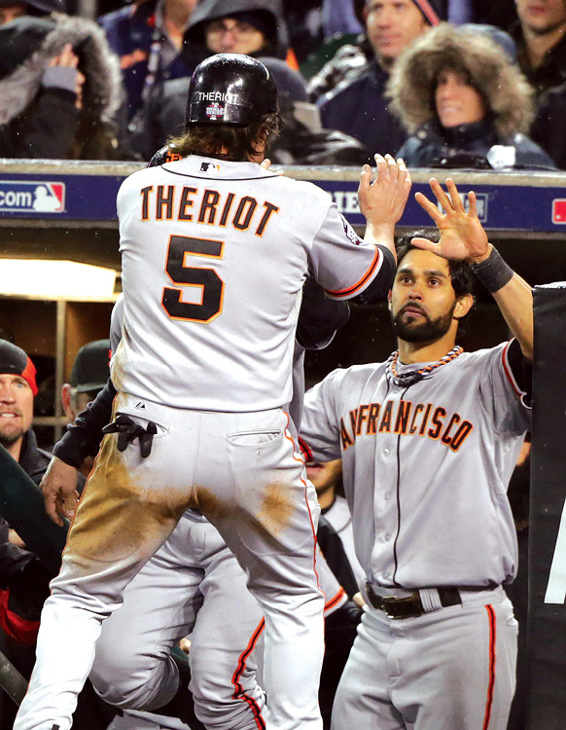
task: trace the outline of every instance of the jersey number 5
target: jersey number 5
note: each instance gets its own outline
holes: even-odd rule
[[[224,242],[215,240],[195,238],[174,235],[170,238],[167,256],[166,269],[167,273],[174,284],[182,286],[194,286],[201,287],[201,303],[193,303],[182,301],[182,289],[163,287],[162,303],[170,318],[208,323],[221,313],[223,300],[224,283],[213,268],[186,266],[186,259],[188,255],[195,255],[220,259],[223,255]]]

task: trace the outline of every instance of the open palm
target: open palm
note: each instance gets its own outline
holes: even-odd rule
[[[413,238],[412,243],[417,247],[432,251],[438,255],[451,260],[466,260],[471,262],[479,260],[487,256],[489,247],[487,235],[478,218],[475,193],[471,191],[468,197],[470,210],[466,211],[453,180],[449,178],[445,181],[449,195],[442,189],[440,183],[433,177],[430,181],[431,188],[443,210],[442,211],[422,193],[416,193],[415,198],[424,210],[428,213],[439,229],[440,239],[438,243],[434,243],[424,238]]]

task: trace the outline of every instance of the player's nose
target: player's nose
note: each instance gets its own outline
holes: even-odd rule
[[[15,403],[16,399],[13,389],[7,384],[0,384],[0,402],[5,403]]]
[[[417,300],[421,300],[423,297],[422,289],[418,282],[414,282],[410,289],[408,293],[409,299]]]

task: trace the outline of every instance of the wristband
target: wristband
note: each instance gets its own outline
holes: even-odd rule
[[[491,252],[487,259],[478,263],[471,263],[470,266],[474,273],[490,293],[494,293],[498,291],[506,285],[510,281],[514,274],[514,272],[511,268],[504,260],[496,249],[493,246]]]

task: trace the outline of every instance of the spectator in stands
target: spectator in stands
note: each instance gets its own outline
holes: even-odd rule
[[[531,129],[531,136],[550,156],[560,169],[566,169],[566,140],[563,130],[563,121],[566,108],[566,0],[540,0],[536,6],[523,0],[516,0],[517,11],[519,20],[511,30],[518,45],[518,56],[520,65],[528,80],[534,88],[537,98],[537,108],[535,120]]]
[[[566,0],[539,0],[535,3],[530,0],[515,0],[519,20],[511,30],[517,45],[519,65],[538,96],[548,89],[559,85],[566,81]]]
[[[183,47],[183,37],[197,0],[138,0],[99,18],[99,23],[103,27],[112,50],[119,56],[128,102],[128,119],[132,118],[141,107],[144,99],[151,93],[153,87],[161,85],[164,80],[190,75],[203,56],[199,55],[199,49]]]
[[[193,44],[206,47],[208,53],[242,53],[253,56],[273,56],[287,60],[291,65],[297,67],[289,47],[289,38],[281,0],[200,0],[191,17],[184,40],[189,46]]]
[[[350,59],[341,58],[340,63],[345,62],[346,67],[352,64],[358,67],[356,71],[345,71],[345,80],[318,100],[323,127],[338,129],[354,137],[364,144],[370,163],[376,153],[384,154],[400,147],[406,136],[398,121],[389,112],[384,90],[394,63],[404,49],[433,25],[437,25],[440,20],[435,8],[438,4],[438,0],[367,0],[365,8],[366,35],[372,50],[372,59],[360,65],[362,59],[359,54],[353,54]],[[324,67],[320,76],[328,77],[329,69]],[[329,74],[337,80],[332,70]],[[318,83],[313,81],[311,88]]]
[[[509,54],[513,52],[513,42],[508,34],[490,26],[466,25],[456,27],[445,22],[417,41],[400,59],[393,71],[388,90],[391,111],[397,115],[411,135],[398,152],[411,167],[472,167],[502,169],[525,168],[555,169],[555,165],[546,153],[525,135],[535,112],[531,89]]]
[[[118,60],[110,51],[103,32],[93,21],[57,13],[54,17],[39,18],[27,15],[19,17],[0,27],[0,158],[115,159],[123,157],[123,127],[120,122],[122,92]]]

